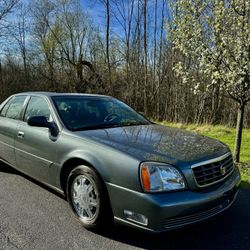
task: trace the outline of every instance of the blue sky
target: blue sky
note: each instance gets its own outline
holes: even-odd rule
[[[103,5],[103,4],[99,3],[101,2],[97,0],[81,0],[81,3],[85,11],[87,11],[92,18],[95,24],[96,24],[101,27],[104,27],[105,25],[105,9]]]
[[[105,7],[101,0],[80,0],[83,7],[86,12],[88,12],[94,23],[99,26],[102,30],[104,29],[106,25],[105,12]],[[152,20],[154,16],[155,6],[155,0],[148,0],[148,6],[149,20],[153,21]],[[118,23],[115,19],[115,18],[111,16],[111,28],[114,33],[121,31],[121,28]],[[158,0],[158,22],[157,26],[160,27],[160,18],[162,11],[162,0]],[[168,12],[167,8],[166,11],[166,15],[167,17]],[[128,3],[132,1],[128,0],[127,0]],[[113,11],[116,8],[112,8]],[[110,2],[112,5],[112,0]],[[153,25],[151,27],[153,30]]]
[[[106,22],[106,12],[104,3],[100,0],[80,0],[83,10],[87,12],[93,22],[94,26],[98,27],[102,34],[105,34]],[[111,17],[111,35],[117,36],[121,38],[122,37],[124,37],[124,31],[120,25],[117,21],[112,15]],[[148,35],[153,38],[154,25],[153,21],[155,4],[155,0],[148,0],[148,10],[149,16],[150,16],[148,20],[151,20],[151,24],[150,29]],[[161,22],[160,18],[162,10],[161,5],[163,0],[158,0],[158,23],[157,25],[159,29],[160,25]],[[35,0],[20,0],[21,3],[28,4]],[[8,19],[11,20],[15,19],[17,17],[14,15],[10,15]],[[132,3],[131,2],[130,0],[124,0],[124,2]],[[115,0],[110,0],[111,4],[115,2]],[[3,49],[4,48],[0,48],[0,55]],[[114,6],[111,10],[115,10]],[[166,16],[168,11],[166,8]],[[135,5],[137,6],[137,2]],[[135,1],[136,2],[139,0]]]
[[[105,0],[79,0],[83,9],[87,12],[92,19],[94,24],[99,27],[103,32],[106,26],[105,11],[105,7],[103,2],[101,2]],[[150,16],[149,20],[153,19],[154,14],[155,0],[148,0],[148,12]],[[118,23],[115,19],[115,18],[111,16],[111,28],[114,33],[120,32],[121,28]],[[162,6],[161,8],[162,2],[164,0],[158,0],[158,27],[160,27],[160,17],[162,10]],[[20,0],[20,2],[27,3],[25,4],[36,0]],[[113,5],[116,0],[110,0],[110,4]],[[125,3],[131,3],[131,0],[124,0]],[[138,0],[135,1],[135,6],[137,6],[137,2]],[[166,16],[168,11],[166,7]],[[112,8],[113,11],[116,8]],[[119,0],[117,0],[118,3]]]

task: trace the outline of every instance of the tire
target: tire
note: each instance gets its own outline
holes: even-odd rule
[[[95,171],[91,167],[81,165],[73,169],[70,174],[68,178],[67,185],[67,199],[74,213],[77,218],[82,224],[86,229],[95,230],[100,229],[104,226],[110,225],[113,221],[113,217],[109,199],[106,188],[104,184],[99,177]]]

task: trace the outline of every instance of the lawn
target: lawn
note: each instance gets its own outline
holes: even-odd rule
[[[220,140],[225,143],[229,146],[232,152],[233,152],[234,147],[235,133],[235,128],[230,128],[225,126],[219,125],[199,125],[199,126],[192,124],[187,125],[185,124],[180,124],[164,122],[157,122],[160,124],[172,127],[176,127],[192,131]],[[244,129],[243,132],[242,144],[241,149],[241,155],[240,159],[241,163],[239,164],[238,165],[241,171],[242,177],[242,185],[246,187],[250,187],[250,129]]]

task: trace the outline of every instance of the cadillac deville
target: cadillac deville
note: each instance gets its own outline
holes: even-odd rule
[[[75,215],[85,228],[94,229],[104,226],[113,221],[151,232],[160,232],[185,226],[207,219],[224,211],[232,205],[236,198],[240,180],[240,174],[238,169],[234,164],[229,148],[222,142],[190,132],[158,125],[151,122],[122,102],[114,98],[107,96],[84,94],[70,94],[42,92],[19,93],[10,97],[0,105],[0,157],[1,161],[65,195]]]

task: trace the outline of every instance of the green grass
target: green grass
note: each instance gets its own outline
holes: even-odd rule
[[[230,128],[225,126],[219,125],[204,125],[184,124],[180,124],[164,122],[157,122],[160,124],[172,127],[176,127],[196,132],[219,140],[227,144],[230,148],[233,153],[234,148],[235,132],[236,134],[235,128]],[[237,165],[239,166],[242,176],[242,185],[250,188],[250,129],[245,129],[244,128],[243,133],[240,159],[241,163]]]

